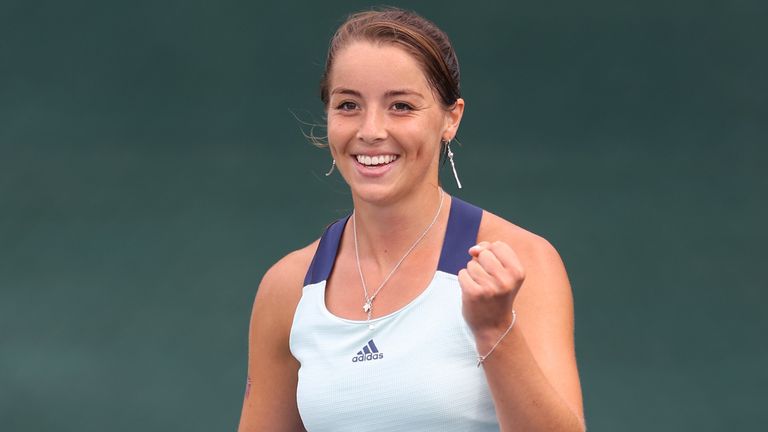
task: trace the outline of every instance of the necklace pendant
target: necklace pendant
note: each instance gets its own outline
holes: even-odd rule
[[[363,308],[364,312],[368,313],[371,309],[371,305],[370,300],[363,305]]]

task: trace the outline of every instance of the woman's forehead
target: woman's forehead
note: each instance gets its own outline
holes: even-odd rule
[[[429,84],[420,64],[407,52],[403,49],[391,44],[375,44],[367,42],[355,42],[337,52],[330,76],[330,94],[346,93],[350,90],[358,93],[362,96],[389,96],[408,93],[419,95],[425,98],[431,97]]]

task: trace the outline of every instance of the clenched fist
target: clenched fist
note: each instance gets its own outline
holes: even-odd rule
[[[512,319],[513,302],[525,278],[525,271],[517,255],[509,245],[502,241],[496,241],[492,243],[483,241],[470,248],[469,253],[472,257],[465,269],[460,270],[458,274],[458,280],[462,290],[462,308],[464,317],[470,328],[476,335],[493,334],[497,335],[508,327]]]

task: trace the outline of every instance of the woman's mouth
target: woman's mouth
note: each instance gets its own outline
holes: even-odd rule
[[[395,154],[383,154],[374,156],[366,155],[352,155],[356,162],[355,167],[357,168],[357,172],[366,177],[377,177],[387,173],[399,156]]]
[[[373,156],[361,155],[356,155],[355,157],[358,162],[362,165],[367,166],[372,166],[385,165],[390,163],[397,159],[398,156],[393,154],[389,154],[387,155],[377,155]]]

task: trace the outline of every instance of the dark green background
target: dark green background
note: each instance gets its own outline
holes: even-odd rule
[[[323,177],[331,158],[305,141],[297,120],[323,122],[317,88],[329,36],[346,13],[371,6],[366,2],[144,1],[3,1],[0,5],[0,428],[4,431],[233,431],[239,419],[246,368],[247,329],[254,293],[264,271],[281,256],[314,240],[327,223],[351,210],[349,192],[339,176]],[[761,1],[592,1],[393,2],[420,11],[451,35],[461,63],[467,108],[455,153],[465,189],[457,192],[447,167],[441,175],[447,190],[548,238],[562,253],[575,291],[578,357],[590,431],[697,431],[760,430],[768,423],[766,285],[768,118],[768,3]]]

